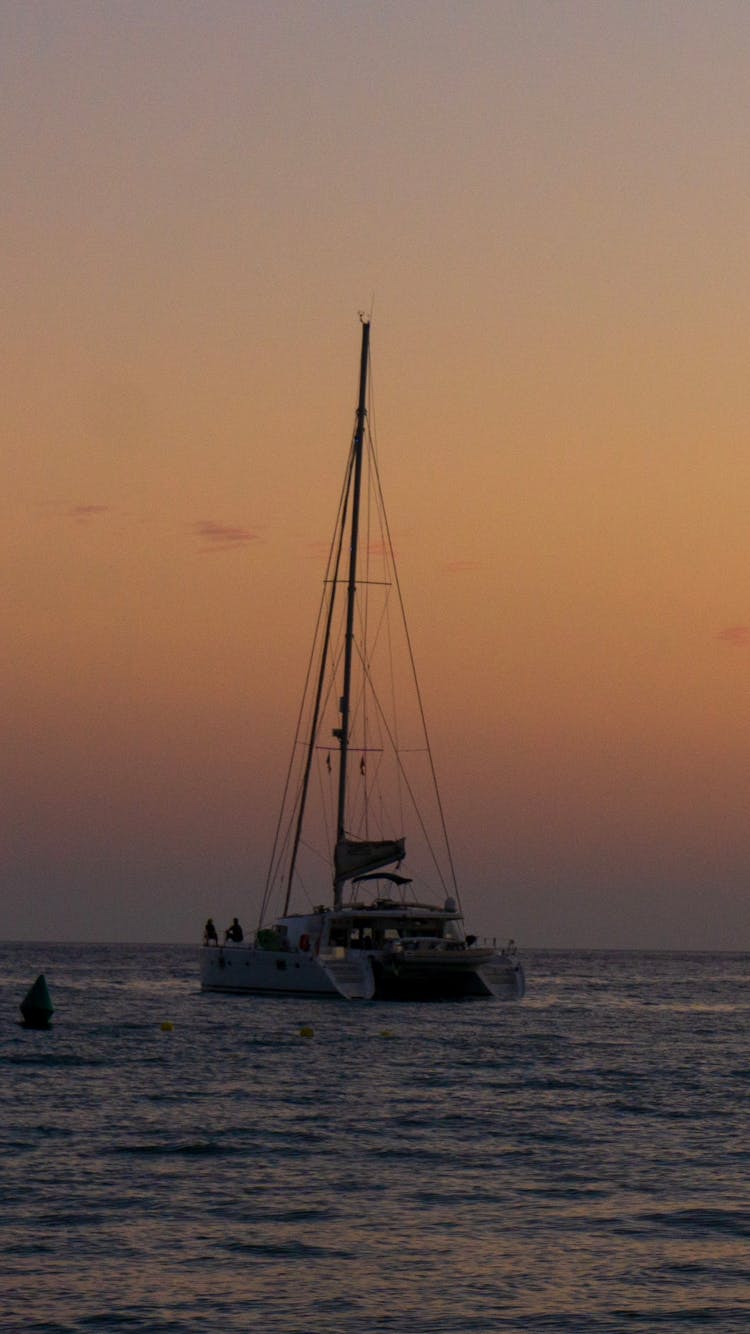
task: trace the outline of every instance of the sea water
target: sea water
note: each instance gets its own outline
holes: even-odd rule
[[[415,1005],[201,995],[197,985],[198,951],[182,947],[23,945],[0,946],[0,1328],[20,1334],[104,1331],[267,1331],[271,1334],[466,1334],[470,1331],[729,1331],[750,1329],[750,955],[535,952],[527,954],[528,996],[521,1004],[476,1001]],[[20,1028],[18,1004],[39,971],[46,975],[56,1011],[50,1032]]]

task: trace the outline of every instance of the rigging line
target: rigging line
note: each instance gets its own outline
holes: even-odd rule
[[[275,891],[277,876],[281,884],[284,878],[281,873],[281,868],[291,837],[294,824],[294,818],[300,799],[303,783],[302,774],[299,775],[295,794],[291,802],[288,800],[298,749],[301,743],[299,735],[295,735],[290,762],[287,772],[284,790],[275,832],[270,864],[268,869],[261,909],[259,926],[262,923],[271,894]],[[298,732],[301,725],[301,718],[298,722]]]
[[[373,652],[366,660],[359,643],[355,641],[355,649],[361,669],[362,685],[353,714],[353,728],[357,723],[361,713],[365,712],[364,695],[376,705],[377,714],[385,716],[385,708],[380,701],[373,674]],[[395,706],[394,691],[391,690],[390,702],[394,717],[394,729],[395,739],[389,738],[392,751],[399,752],[397,723]],[[362,753],[374,751],[382,755],[384,750],[382,745],[375,747],[365,738],[362,745],[353,745],[350,749]],[[399,807],[400,817],[403,825],[403,802],[399,784]],[[372,776],[374,781],[368,783],[368,789],[374,790],[377,779],[377,773]],[[367,717],[367,727],[371,732],[373,724],[369,711]],[[383,619],[388,626],[388,618],[383,616],[377,633],[379,637]],[[395,777],[399,779],[398,769]]]
[[[298,781],[295,795],[290,804],[288,800],[298,749],[301,744],[302,721],[307,700],[312,663],[316,655],[315,648],[317,644],[322,612],[325,599],[324,594],[319,611],[300,709],[276,827],[261,909],[261,924],[271,894],[275,888],[275,882],[287,849],[293,826],[294,816],[299,801],[302,784],[301,777]]]
[[[394,661],[391,620],[388,616],[386,628],[388,643],[391,704],[394,720],[395,742],[398,756],[402,753],[400,744],[399,729],[399,719],[394,668]],[[404,798],[403,789],[400,779],[400,768],[396,767],[399,778],[397,785],[397,795],[401,827],[404,828]]]
[[[261,915],[261,925],[270,895],[276,887],[276,879],[282,885],[285,877],[282,873],[282,864],[291,841],[295,814],[299,802],[302,789],[302,775],[299,774],[294,799],[287,804],[286,797],[291,780],[291,774],[289,774],[285,796],[277,826],[277,834],[274,843],[274,849],[276,854],[272,874],[270,868],[263,900]],[[289,812],[281,835],[282,817]],[[295,747],[300,743],[295,742]]]
[[[382,630],[384,625],[388,626],[389,619],[388,615],[390,596],[390,591],[385,595],[379,615],[378,623],[371,639],[368,657],[371,662],[378,649]],[[393,586],[393,580],[379,581],[381,582],[370,581],[371,586],[379,586],[390,590]]]
[[[277,877],[282,884],[285,876],[281,875],[281,866],[291,839],[304,788],[305,776],[304,770],[299,775],[294,799],[288,805],[288,819],[274,869],[274,883]],[[335,684],[336,669],[341,656],[341,648],[339,648],[337,656],[331,667],[331,676],[322,703],[321,712],[324,712],[330,699],[331,692]],[[298,868],[292,865],[288,873],[290,886],[296,868],[297,882],[304,887],[305,881]],[[312,852],[312,845],[300,836],[300,845]],[[295,748],[303,744],[298,736],[295,740]],[[310,746],[312,741],[304,741],[306,751]],[[316,751],[324,748],[313,744],[312,749]],[[316,856],[321,857],[320,853],[316,851]],[[329,752],[335,748],[326,748]],[[285,905],[284,912],[288,911]]]
[[[373,408],[372,420],[368,417],[367,427],[368,461],[370,476],[375,478],[375,484],[371,483],[379,527],[379,535],[383,558],[383,570],[388,590],[392,588],[396,579],[395,553],[388,529],[387,520],[377,461],[376,427]],[[373,654],[384,626],[387,643],[386,650],[389,672],[390,702],[394,727],[395,741],[394,748],[397,755],[402,754],[399,737],[399,715],[394,666],[395,658],[393,640],[393,630],[390,613],[390,590],[384,598],[379,625],[377,631]],[[403,787],[401,781],[401,770],[397,765],[396,773],[397,801],[400,827],[404,827],[405,812]],[[401,604],[401,617],[405,636],[407,631],[403,604]],[[412,661],[412,676],[416,688],[416,671]]]
[[[405,786],[412,803],[412,807],[430,853],[434,868],[444,890],[447,886],[418,802],[399,752],[396,748],[394,738],[389,727],[388,722],[377,695],[373,691],[373,696],[382,724],[391,746],[396,764],[400,772]],[[430,762],[430,768],[438,811],[442,814],[434,773],[434,768]],[[451,871],[453,874],[453,866],[444,825],[441,820],[441,826]],[[453,887],[458,899],[458,887],[453,877]],[[431,761],[429,746],[426,752]]]
[[[318,860],[328,869],[329,865],[328,855],[321,853],[320,849],[315,848],[315,847],[302,838],[301,845],[310,855]]]
[[[295,885],[307,900],[308,905],[312,908],[314,904],[313,894],[308,885],[306,876],[300,868],[298,861],[295,867]],[[329,870],[329,857],[304,839],[300,839],[300,846],[310,857],[315,859]]]
[[[319,723],[321,698],[324,684],[335,602],[336,581],[331,586],[325,630],[322,647],[322,655],[311,721],[309,748],[304,771],[302,795],[300,801],[294,842],[292,850],[284,909],[285,915],[288,910],[297,852],[304,818],[307,790],[314,752],[314,744]],[[339,509],[340,521],[337,543],[335,532],[332,544],[336,551],[332,569],[337,576],[342,553],[348,508],[356,459],[356,432],[351,446],[348,465]]]
[[[278,865],[277,854],[295,762],[296,750],[301,734],[317,647],[327,599],[326,586],[330,581],[331,572],[336,571],[341,547],[341,537],[339,541],[339,549],[334,560],[337,532],[343,533],[345,511],[348,497],[352,458],[351,453],[339,498],[335,525],[327,559],[323,588],[305,678],[295,731],[293,744],[285,781],[269,862],[261,907],[260,926],[266,911]],[[288,829],[283,843],[286,848],[289,835]],[[332,614],[333,590],[330,595],[330,610]],[[297,797],[292,807],[292,814],[296,805]]]
[[[402,753],[400,739],[400,718],[395,673],[395,658],[393,638],[393,626],[390,611],[391,592],[390,587],[384,602],[384,614],[389,670],[389,685],[391,697],[391,706],[394,723],[396,753],[400,757]],[[386,565],[389,574],[395,574],[395,556],[387,532],[387,523],[382,504],[379,513],[381,528],[381,539],[387,556]],[[405,828],[405,809],[403,785],[400,779],[401,769],[398,765],[397,797],[401,828]],[[377,462],[373,446],[373,459],[377,482]],[[402,609],[402,624],[404,618]],[[382,532],[385,526],[386,532]]]
[[[314,747],[317,761],[316,768],[318,791],[318,798],[322,819],[323,838],[327,837],[325,831],[335,828],[335,794],[332,789],[334,781],[334,768],[330,757],[337,752],[338,747],[330,743],[315,742]],[[332,692],[335,688],[337,672],[342,650],[340,645],[330,664],[330,676],[321,706],[321,717],[325,717],[330,701]],[[322,773],[325,765],[326,774]]]
[[[298,717],[280,805],[277,819],[261,905],[258,928],[262,926],[267,906],[275,885],[275,879],[280,870],[280,864],[288,847],[293,821],[293,814],[299,799],[300,787],[298,783],[289,818],[286,822],[285,816],[289,807],[288,798],[297,759],[297,751],[301,741],[301,731],[312,665],[315,658],[315,648],[318,638],[325,599],[325,592],[319,609]]]
[[[450,842],[431,749],[422,696],[418,678],[411,640],[405,613],[405,608],[397,568],[393,554],[393,546],[377,463],[377,459],[373,450],[374,468],[380,504],[387,536],[389,549],[392,555],[392,566],[394,581],[397,592],[401,613],[424,735],[427,743],[427,751],[444,841],[451,873],[452,882],[459,908],[461,910],[461,901]]]

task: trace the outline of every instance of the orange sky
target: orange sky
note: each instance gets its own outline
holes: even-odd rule
[[[253,920],[268,852],[356,399],[359,309],[373,309],[374,409],[382,475],[470,929],[535,945],[750,947],[747,731],[750,662],[748,310],[750,11],[744,0],[408,3],[95,2],[0,3],[4,199],[0,219],[5,323],[2,416],[2,807],[0,938],[192,940],[206,915]]]

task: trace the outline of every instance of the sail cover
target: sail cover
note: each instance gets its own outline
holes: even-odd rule
[[[349,839],[340,839],[335,848],[335,871],[337,879],[345,879],[389,865],[395,862],[401,862],[405,856],[405,840],[401,838],[396,840],[364,841]]]

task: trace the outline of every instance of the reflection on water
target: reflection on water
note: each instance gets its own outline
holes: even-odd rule
[[[750,1318],[750,1209],[747,1204],[750,960],[743,956],[539,953],[528,958],[529,997],[519,1006],[488,1002],[397,1006],[203,996],[197,990],[195,952],[179,948],[7,946],[3,950],[0,1038],[5,1325],[10,1330],[277,1331],[281,1334],[402,1331],[406,1334],[500,1330],[745,1329]],[[51,1033],[24,1031],[16,1024],[18,1001],[35,974],[45,970],[57,1011]]]

